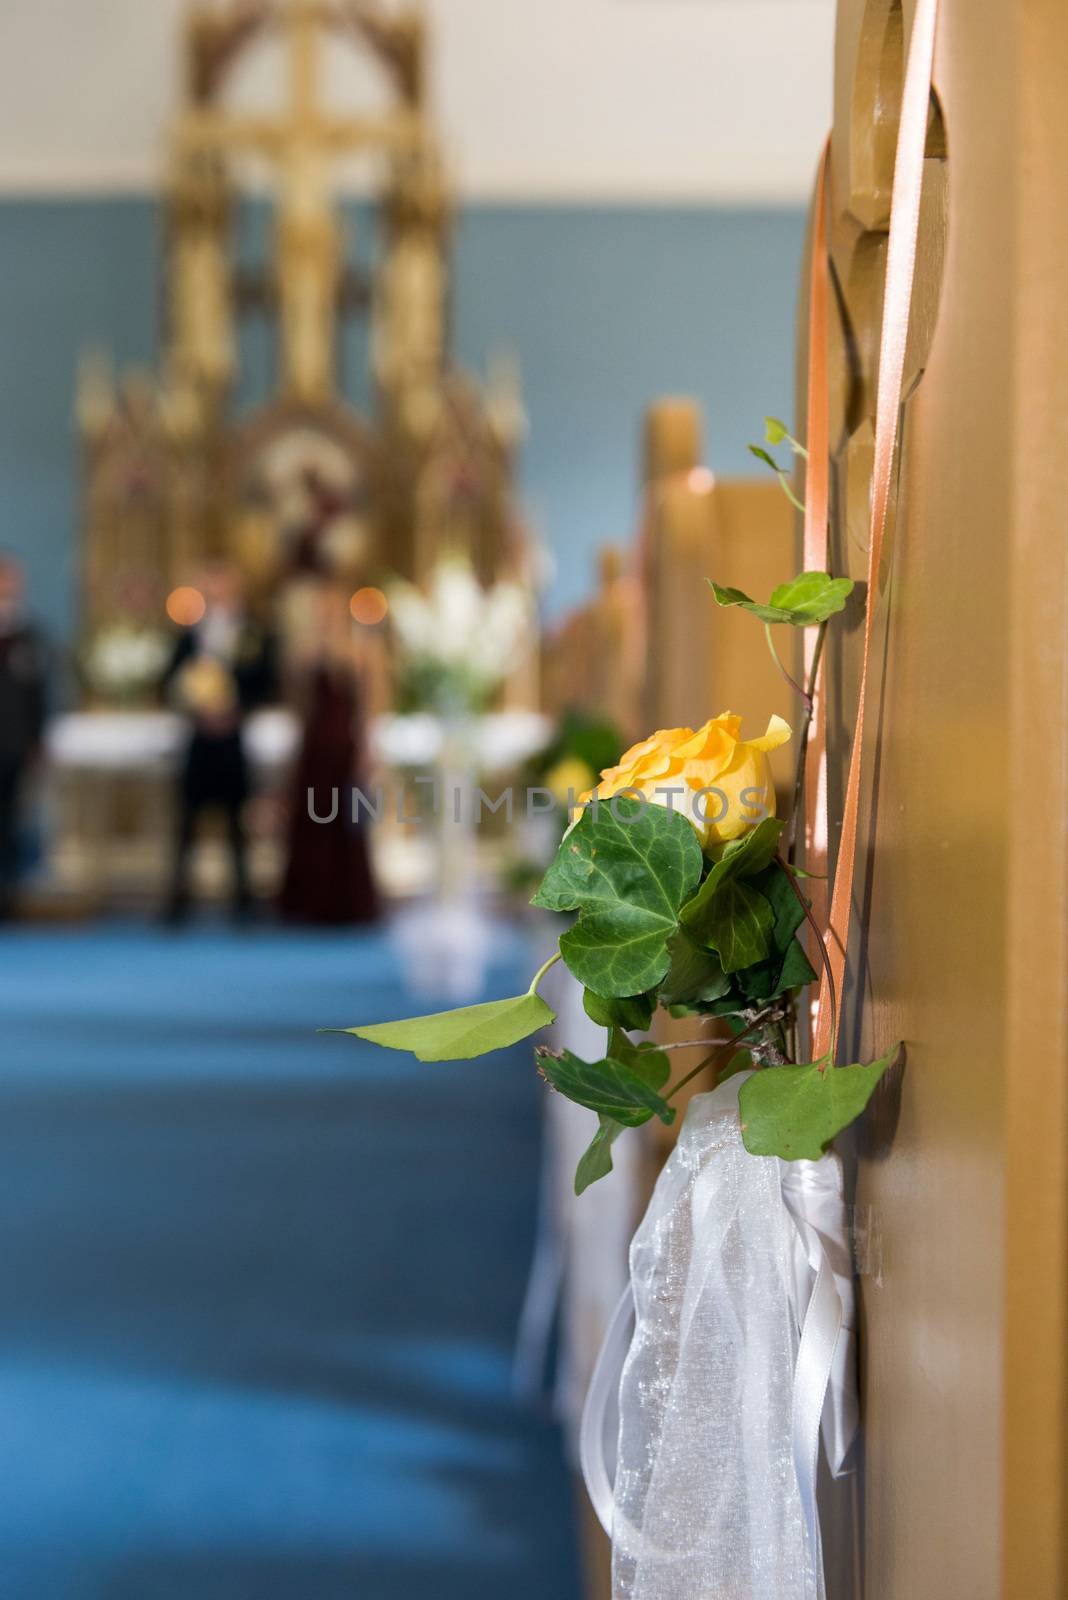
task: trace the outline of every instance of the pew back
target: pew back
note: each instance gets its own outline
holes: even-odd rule
[[[1068,565],[1062,482],[1068,451],[1068,316],[1059,268],[1068,246],[1068,15],[1061,0],[942,0],[901,450],[878,626],[843,1050],[876,1053],[900,1037],[909,1047],[904,1077],[881,1092],[859,1139],[857,1196],[864,1360],[866,1593],[888,1600],[938,1594],[1052,1600],[1068,1591],[1068,778],[1068,695],[1064,667]],[[882,283],[897,114],[913,0],[839,0],[830,223],[834,287],[831,334],[832,566],[861,580],[861,592],[827,657],[831,847],[841,810],[856,702]]]

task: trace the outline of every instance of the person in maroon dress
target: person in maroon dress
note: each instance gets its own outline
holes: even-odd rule
[[[292,786],[287,862],[279,902],[281,917],[292,922],[338,925],[375,922],[380,908],[370,860],[367,809],[361,808],[358,822],[353,823],[351,798],[354,785],[369,795],[365,741],[367,686],[366,662],[354,639],[346,592],[324,577],[316,591],[309,636],[292,664],[292,698],[303,714],[303,735]]]

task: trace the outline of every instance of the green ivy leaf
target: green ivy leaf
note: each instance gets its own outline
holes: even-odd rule
[[[641,1077],[654,1090],[662,1089],[670,1077],[670,1064],[667,1053],[662,1050],[655,1041],[645,1041],[635,1044],[621,1030],[613,1029],[610,1034],[607,1054],[611,1059],[619,1062]]]
[[[769,600],[771,607],[789,612],[796,625],[804,626],[822,622],[842,610],[854,587],[854,581],[848,578],[833,578],[825,572],[804,572],[773,590]]]
[[[741,1086],[739,1099],[744,1146],[753,1155],[781,1156],[785,1160],[818,1159],[836,1135],[862,1113],[876,1086],[897,1055],[897,1050],[870,1064],[853,1064],[837,1068],[818,1063],[767,1068],[756,1073]]]
[[[766,961],[736,975],[742,1004],[748,1008],[760,1008],[790,990],[804,987],[813,982],[817,976],[800,942],[793,937],[784,953],[773,952]]]
[[[785,824],[781,819],[769,817],[723,847],[722,852],[714,862],[710,874],[720,882],[729,877],[751,877],[764,871],[774,859]]]
[[[716,602],[723,607],[739,607],[751,613],[766,623],[788,623],[793,621],[792,614],[787,610],[756,602],[743,591],[735,588],[721,586],[710,580]]]
[[[705,933],[711,921],[719,919],[711,909],[715,897],[724,884],[734,879],[754,877],[765,870],[774,858],[784,826],[783,822],[774,818],[767,818],[738,839],[727,844],[721,856],[710,867],[697,893],[682,907],[679,918],[681,926],[695,943],[706,946],[715,944]]]
[[[679,909],[701,877],[703,858],[697,832],[683,814],[628,797],[587,808],[575,827],[566,836],[532,903],[553,911],[578,910],[578,921],[561,937],[560,952],[574,976],[597,995],[608,998],[633,997],[655,989],[671,965],[668,941],[677,928]]]
[[[730,978],[724,971],[717,954],[698,945],[681,927],[669,942],[672,963],[660,989],[660,1002],[668,1007],[682,1003],[706,1002],[721,997],[730,987]]]
[[[470,1059],[510,1046],[554,1021],[555,1013],[538,994],[526,993],[518,996],[409,1019],[338,1030],[396,1050],[408,1051],[424,1062]]]
[[[804,948],[796,937],[787,948],[773,998],[778,994],[794,988],[803,987],[817,980],[819,975],[812,965]]]
[[[804,910],[781,863],[774,862],[751,881],[770,905],[775,920],[767,959],[736,975],[736,982],[747,1006],[764,1005],[788,990],[806,985],[816,977],[802,946],[795,936],[804,918]]]
[[[793,454],[807,459],[808,451],[791,433],[784,422],[775,417],[767,416],[763,419],[765,423],[765,438],[770,445],[778,445],[786,441]]]
[[[538,1068],[550,1084],[568,1098],[626,1126],[639,1126],[655,1114],[668,1125],[674,1120],[676,1112],[638,1073],[622,1063],[609,1058],[591,1063],[582,1060],[569,1051],[552,1052],[543,1047],[537,1051]]]
[[[733,1054],[719,1072],[717,1078],[717,1086],[733,1076],[752,1068],[752,1059],[750,1053],[746,1050],[742,1049]]]
[[[757,602],[739,589],[721,586],[710,580],[715,599],[721,607],[741,607],[766,623],[781,623],[804,628],[820,623],[842,610],[854,586],[853,579],[833,578],[823,572],[805,572],[774,590],[767,604]]]
[[[747,447],[751,454],[778,474],[782,471],[778,464],[768,451],[760,446],[750,443]]]
[[[767,622],[780,622],[789,620],[787,616],[755,601],[743,591],[734,587],[720,585],[713,580],[708,580],[716,601],[722,608],[739,607],[748,611]]]
[[[775,920],[771,907],[760,892],[741,879],[729,878],[720,886],[709,902],[703,926],[705,940],[718,952],[724,973],[731,974],[763,961],[768,952]]]
[[[780,953],[785,953],[793,937],[805,919],[805,909],[791,883],[786,871],[778,860],[774,860],[755,878],[755,884],[771,906],[775,919],[773,938],[774,948]]]
[[[586,988],[583,998],[584,1009],[592,1021],[607,1028],[617,1028],[627,1031],[644,1031],[649,1027],[656,1002],[656,994],[645,994],[628,997],[610,998],[598,995]]]
[[[581,1195],[590,1185],[608,1175],[613,1169],[612,1146],[618,1135],[624,1131],[622,1124],[609,1117],[600,1116],[598,1129],[591,1143],[580,1159],[575,1173],[574,1186],[576,1195]]]

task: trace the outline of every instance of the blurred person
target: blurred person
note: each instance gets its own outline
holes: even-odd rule
[[[185,920],[189,907],[189,857],[201,815],[205,810],[220,810],[226,818],[232,863],[234,914],[244,920],[252,911],[243,811],[251,789],[242,729],[247,714],[272,698],[276,688],[274,639],[248,613],[240,575],[234,566],[220,560],[207,566],[198,584],[205,603],[202,618],[179,632],[164,680],[176,704],[189,722],[189,738],[179,779],[177,835],[167,919],[175,923]]]
[[[366,725],[372,667],[371,650],[354,630],[347,590],[325,576],[316,585],[305,638],[293,647],[290,692],[303,717],[302,743],[293,782],[286,869],[278,907],[287,921],[326,924],[370,923],[379,916],[379,902],[369,859],[367,809],[353,822],[352,788],[362,789],[373,806],[374,798],[367,786]],[[316,821],[314,815],[331,818],[336,790],[337,814],[328,821]]]
[[[47,679],[47,650],[42,636],[25,614],[25,580],[21,566],[13,556],[0,553],[0,919],[6,920],[13,914],[18,867],[18,818],[20,798],[26,774],[39,754],[46,711]]]

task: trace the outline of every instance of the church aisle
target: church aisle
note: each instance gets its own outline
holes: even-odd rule
[[[532,1243],[537,1172],[538,1086],[527,1047],[472,1066],[423,1067],[351,1040],[315,1036],[314,1026],[401,1015],[410,1005],[385,935],[233,934],[212,929],[177,936],[130,924],[83,930],[11,932],[0,937],[2,1249],[0,1340],[0,1593],[15,1600],[418,1600],[574,1600],[578,1593],[570,1481],[555,1428],[516,1410],[510,1395],[510,1351]],[[493,972],[487,994],[508,993],[515,946]]]

